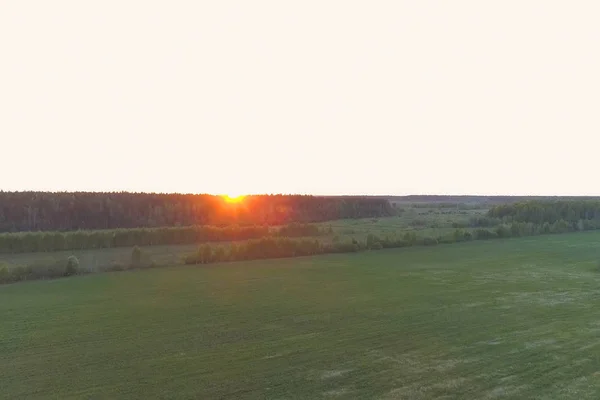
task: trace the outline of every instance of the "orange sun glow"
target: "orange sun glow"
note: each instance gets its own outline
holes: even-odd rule
[[[243,195],[230,193],[222,196],[227,203],[239,203],[246,197]]]

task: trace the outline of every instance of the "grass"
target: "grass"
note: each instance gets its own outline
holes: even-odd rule
[[[79,260],[82,268],[88,271],[99,271],[115,264],[127,265],[131,264],[132,247],[115,247],[117,248],[74,250],[53,252],[22,253],[12,254],[0,254],[0,264],[5,263],[11,265],[51,264],[56,261],[66,261],[70,255],[75,255]],[[197,251],[198,245],[168,245],[166,246],[143,246],[141,248],[145,257],[153,261],[159,265],[174,265],[182,263],[182,257]]]
[[[321,224],[324,226],[331,226],[336,234],[341,235],[352,235],[358,237],[365,236],[370,233],[383,236],[387,234],[403,234],[406,232],[413,231],[422,236],[436,236],[455,231],[451,224],[456,223],[468,224],[471,217],[485,215],[485,209],[463,210],[458,210],[407,208],[399,216],[380,218],[351,219],[332,221]]]
[[[115,273],[0,286],[0,374],[3,397],[14,398],[149,398],[311,399],[328,398],[423,399],[507,398],[538,399],[595,399],[600,381],[600,273],[596,265],[600,255],[600,231],[526,238],[316,257],[223,264],[204,268],[186,267]]]

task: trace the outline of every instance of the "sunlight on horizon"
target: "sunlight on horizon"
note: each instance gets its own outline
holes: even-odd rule
[[[235,193],[230,193],[221,196],[225,201],[225,202],[234,204],[237,203],[241,203],[244,199],[247,196]]]

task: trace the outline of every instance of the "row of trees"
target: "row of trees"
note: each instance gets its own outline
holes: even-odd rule
[[[593,230],[600,229],[600,220],[579,220],[575,222],[571,222],[561,219],[552,223],[546,222],[542,224],[537,224],[530,222],[521,222],[503,223],[491,229],[476,229],[473,234],[480,239],[503,238],[541,235],[550,234],[555,234]]]
[[[545,201],[528,201],[494,206],[488,212],[489,217],[501,219],[506,222],[528,222],[539,224],[547,223],[551,224],[557,221],[562,220],[572,224],[579,223],[580,220],[584,221],[589,220],[600,220],[600,200],[584,199],[586,200],[567,200]]]
[[[268,236],[288,237],[316,236],[331,232],[331,228],[322,228],[313,224],[305,224],[293,223],[279,227],[255,226],[229,226],[225,227],[203,226],[123,229],[107,230],[60,232],[32,232],[4,233],[0,234],[0,253],[50,252],[55,251],[137,246],[162,245],[176,245],[209,242],[239,241]]]
[[[433,237],[420,237],[414,232],[408,232],[401,236],[389,235],[382,237],[369,233],[364,241],[335,239],[331,244],[316,240],[284,238],[263,238],[229,246],[206,244],[201,245],[197,252],[185,258],[185,264],[203,264],[221,262],[270,258],[280,258],[332,253],[343,253],[392,248],[399,248],[415,246],[434,246],[440,244],[447,244],[477,240],[485,240],[559,233],[563,233],[600,228],[600,224],[596,225],[587,224],[582,220],[575,224],[570,223],[564,220],[558,220],[551,224],[547,223],[539,224],[520,222],[515,222],[508,224],[502,224],[493,228],[480,228],[472,230],[456,229],[449,234]]]
[[[408,232],[400,237],[390,236],[380,237],[370,233],[363,242],[355,239],[344,240],[336,239],[332,242],[328,243],[314,239],[299,239],[270,237],[252,240],[242,243],[230,245],[204,244],[199,247],[197,252],[189,255],[183,260],[187,264],[203,264],[232,261],[293,257],[335,253],[344,253],[416,246],[429,246],[444,243],[452,243],[478,239],[488,239],[488,235],[480,236],[458,229],[450,235],[439,237],[418,237],[415,232]]]
[[[290,195],[271,195],[249,196],[239,203],[231,204],[220,196],[193,194],[128,193],[48,192],[0,192],[0,232],[93,230],[104,229],[201,225],[279,225],[295,222],[316,222],[346,218],[380,217],[393,214],[393,208],[386,199],[367,197],[333,197]]]
[[[532,221],[522,218],[515,218],[512,216],[495,217],[487,216],[478,216],[470,218],[467,222],[453,222],[451,227],[458,228],[480,228],[478,227],[493,228],[508,224],[518,225],[519,223],[526,224],[530,224],[527,226],[534,226],[545,233],[552,233],[600,229],[600,219],[578,219],[574,218],[570,220],[561,219],[551,219],[547,221],[536,222],[537,220]],[[555,227],[562,227],[560,229]]]

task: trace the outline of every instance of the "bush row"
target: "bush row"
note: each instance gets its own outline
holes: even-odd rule
[[[515,222],[511,224],[502,224],[494,228],[479,228],[472,231],[461,229],[455,229],[452,233],[435,237],[418,237],[415,232],[408,232],[399,238],[394,236],[386,236],[382,238],[372,234],[367,235],[366,240],[361,242],[354,239],[343,241],[338,238],[334,239],[333,243],[324,243],[317,240],[301,240],[286,238],[264,238],[256,240],[251,240],[239,245],[226,246],[205,244],[199,247],[197,252],[186,257],[184,264],[202,264],[232,261],[303,256],[332,253],[342,253],[416,246],[432,246],[440,244],[448,244],[467,241],[528,236],[557,233],[563,233],[586,229],[586,224],[574,225],[562,220],[551,224],[546,223],[541,225],[530,223]],[[597,229],[588,226],[587,229]]]
[[[54,260],[50,262],[41,262],[29,265],[13,265],[11,266],[0,264],[0,283],[10,283],[28,280],[49,279],[74,275],[80,272],[79,261],[75,256],[70,256],[64,260],[58,261]]]
[[[0,264],[0,283],[10,283],[33,280],[46,279],[52,279],[74,275],[91,273],[96,271],[86,268],[81,268],[79,260],[76,256],[72,255],[64,259],[55,259],[43,261],[38,261],[32,264],[26,265],[10,265]],[[102,271],[118,271],[146,267],[153,267],[157,265],[146,257],[138,246],[134,246],[131,253],[131,257],[129,263],[114,263],[102,269]]]
[[[561,219],[551,222],[546,222],[540,223],[517,221],[512,216],[507,216],[500,218],[483,216],[471,217],[468,221],[451,223],[453,228],[496,228],[500,226],[516,226],[518,230],[530,230],[530,234],[553,233],[563,233],[573,231],[593,230],[600,229],[600,219],[581,219],[573,221],[569,221]]]
[[[458,230],[448,238],[419,237],[413,232],[409,232],[399,238],[387,236],[382,238],[369,233],[364,243],[353,238],[349,240],[341,240],[336,237],[332,243],[327,243],[317,240],[282,238],[271,237],[258,239],[228,246],[208,244],[201,245],[196,252],[184,258],[184,264],[203,264],[233,261],[306,256],[321,254],[357,252],[368,250],[378,250],[386,248],[397,248],[415,246],[427,246],[469,240],[473,238],[469,232]]]
[[[122,229],[90,231],[56,232],[36,232],[6,233],[0,234],[0,253],[50,252],[56,251],[156,245],[174,245],[212,242],[235,241],[253,239],[268,236],[297,237],[308,236],[317,236],[328,231],[315,225],[294,223],[276,228],[271,228],[264,226],[231,226],[227,227],[203,226],[152,228]]]

